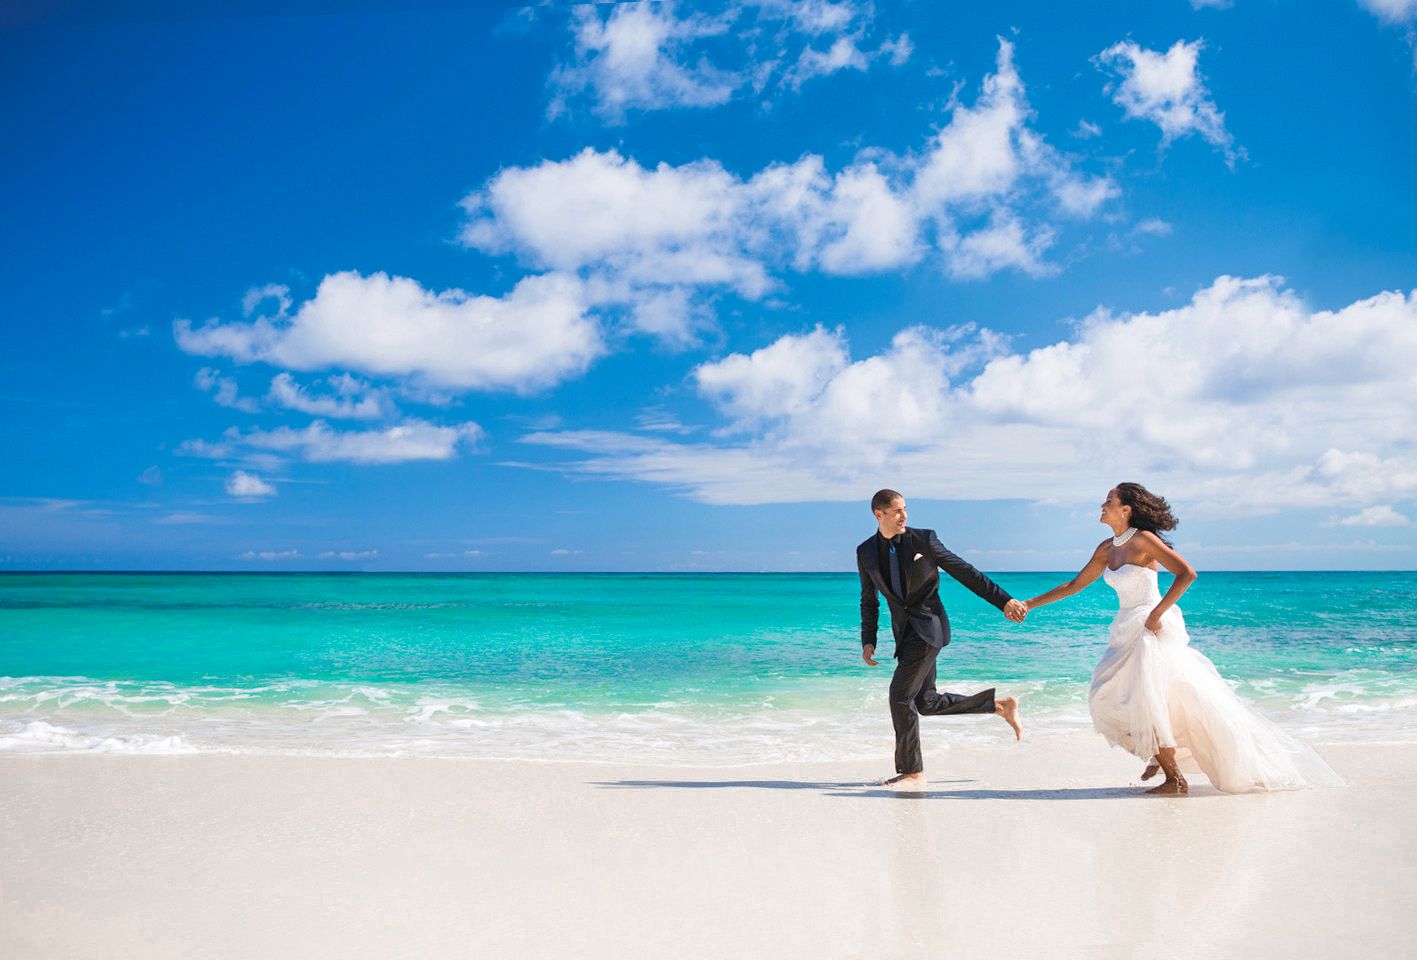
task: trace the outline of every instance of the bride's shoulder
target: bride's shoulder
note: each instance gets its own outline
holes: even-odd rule
[[[1175,548],[1155,532],[1151,531],[1139,531],[1134,540],[1147,558],[1148,563],[1154,562],[1173,570],[1176,562],[1185,562]]]

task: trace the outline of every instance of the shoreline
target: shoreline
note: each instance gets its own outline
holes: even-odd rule
[[[198,754],[157,756],[84,754],[0,755],[0,953],[9,958],[70,957],[471,956],[875,956],[887,948],[1125,956],[1142,950],[1164,956],[1329,957],[1358,946],[1379,956],[1399,956],[1417,931],[1409,906],[1417,885],[1417,819],[1407,799],[1417,779],[1417,749],[1394,750],[1369,744],[1315,744],[1350,785],[1340,789],[1226,796],[1198,780],[1185,800],[1141,797],[1138,761],[1094,737],[1040,738],[1016,746],[949,743],[942,734],[926,747],[928,790],[898,795],[865,783],[888,774],[889,760],[715,767],[583,762]]]
[[[0,719],[0,759],[63,756],[189,757],[204,756],[379,760],[413,759],[717,769],[806,764],[845,764],[867,762],[894,749],[889,724],[876,710],[820,716],[766,710],[729,718],[639,717],[607,712],[544,710],[481,717],[477,730],[457,725],[417,728],[387,718],[342,729],[324,718],[279,722],[242,716],[186,717],[180,724],[136,721],[119,728],[111,720],[88,725],[65,716]],[[1327,717],[1297,718],[1259,709],[1259,713],[1310,747],[1417,746],[1417,725],[1381,713],[1390,723]],[[948,724],[926,725],[926,752],[993,748],[1013,744],[1012,734],[994,717],[958,717]],[[1025,699],[1023,718],[1028,742],[1059,745],[1096,743],[1106,748],[1085,709],[1031,711]],[[789,729],[801,729],[815,723],[812,733],[793,739]],[[251,724],[269,723],[257,732]],[[645,726],[656,718],[660,727]]]

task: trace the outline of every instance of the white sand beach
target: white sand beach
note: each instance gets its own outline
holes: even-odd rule
[[[0,757],[0,955],[6,958],[537,957],[876,957],[896,951],[937,956],[1412,957],[1417,897],[1417,750],[1411,745],[1319,745],[1320,752],[1350,782],[1344,789],[1225,797],[1198,780],[1187,799],[1144,798],[1135,780],[1140,764],[1092,737],[1040,737],[1015,745],[954,745],[936,734],[927,745],[929,792],[905,797],[862,784],[889,770],[862,764],[756,766],[730,769],[475,761],[211,755],[163,756],[45,755]]]

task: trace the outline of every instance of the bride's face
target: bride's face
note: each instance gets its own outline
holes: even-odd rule
[[[1130,510],[1121,504],[1116,488],[1108,491],[1106,498],[1101,505],[1101,514],[1099,518],[1100,522],[1111,525],[1116,523],[1127,524]]]

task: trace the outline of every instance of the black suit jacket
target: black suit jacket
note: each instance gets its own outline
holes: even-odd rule
[[[938,594],[939,570],[943,570],[974,593],[1002,611],[1012,597],[970,564],[943,547],[933,530],[905,528],[898,549],[901,563],[903,596],[897,596],[892,588],[889,571],[881,569],[879,535],[873,535],[857,547],[857,558],[861,587],[861,643],[875,646],[879,619],[879,594],[886,597],[891,614],[892,629],[898,648],[908,626],[927,643],[938,648],[948,644],[950,635],[948,619]]]

